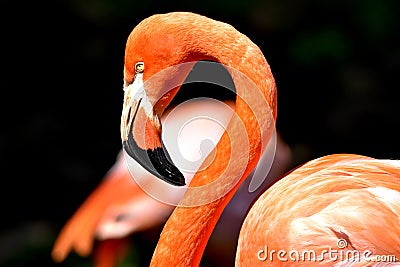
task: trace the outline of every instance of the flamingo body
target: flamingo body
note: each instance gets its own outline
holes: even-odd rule
[[[292,262],[288,255],[291,250],[295,250],[300,253],[304,251],[313,251],[321,260],[317,263],[322,266],[331,266],[340,262],[348,263],[346,258],[339,258],[339,252],[331,257],[322,252],[330,250],[360,252],[370,251],[372,255],[395,255],[399,260],[400,256],[400,191],[400,161],[390,161],[378,160],[363,156],[347,154],[337,154],[323,157],[310,161],[281,179],[258,198],[248,213],[241,229],[236,258],[236,266],[249,266],[261,264],[260,258],[271,265],[282,266],[286,261],[294,263],[305,262],[293,256]],[[266,251],[266,246],[271,250],[281,250],[285,252],[281,260]],[[348,245],[342,248],[338,247],[339,240]],[[261,258],[257,253],[262,252]],[[312,259],[307,262],[312,263]]]

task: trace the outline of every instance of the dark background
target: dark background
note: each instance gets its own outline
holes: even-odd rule
[[[180,1],[166,2],[117,0],[85,1],[76,0],[44,2],[39,1],[3,3],[2,14],[2,123],[0,133],[0,153],[2,182],[1,190],[2,226],[0,230],[0,266],[56,266],[50,259],[50,250],[58,231],[96,185],[113,163],[120,148],[119,124],[123,98],[122,85],[123,58],[126,38],[135,25],[150,14],[174,11],[193,11],[231,24],[248,36],[261,48],[271,67],[278,87],[278,129],[284,139],[292,149],[294,166],[316,157],[332,153],[356,153],[379,158],[400,158],[400,144],[398,137],[400,54],[399,34],[400,2],[396,0],[335,1],[309,0],[287,1],[276,0],[258,1]],[[72,255],[74,266],[88,266],[88,260]],[[57,266],[70,266],[68,262]]]

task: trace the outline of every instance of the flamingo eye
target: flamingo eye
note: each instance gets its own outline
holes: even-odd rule
[[[142,62],[137,62],[135,65],[135,74],[142,73],[143,73],[144,69],[144,63]]]

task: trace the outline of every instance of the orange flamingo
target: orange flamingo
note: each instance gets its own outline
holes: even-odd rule
[[[158,118],[173,98],[194,62],[201,60],[211,60],[223,64],[231,74],[236,90],[235,116],[231,119],[210,160],[206,159],[204,168],[196,172],[184,196],[165,224],[151,261],[150,266],[198,266],[209,238],[222,212],[240,185],[254,168],[263,150],[265,141],[271,137],[276,119],[276,87],[270,68],[261,51],[251,40],[230,25],[196,14],[185,12],[154,15],[144,20],[133,29],[127,40],[124,69],[125,93],[124,106],[121,119],[121,136],[125,151],[151,173],[170,184],[178,186],[186,185],[185,178],[169,159],[160,136],[161,130]],[[238,242],[236,261],[236,266],[257,266],[264,263],[282,265],[286,262],[270,258],[266,246],[271,247],[282,258],[295,249],[313,249],[322,259],[311,263],[329,266],[338,263],[323,252],[327,249],[340,248],[342,252],[369,250],[374,258],[362,258],[359,262],[377,259],[378,254],[390,254],[400,258],[399,220],[400,216],[400,170],[397,161],[380,161],[357,155],[333,155],[317,159],[297,169],[267,190],[254,204],[243,224]]]

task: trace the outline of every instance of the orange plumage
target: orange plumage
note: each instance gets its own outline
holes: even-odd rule
[[[301,260],[294,254],[291,260],[288,253],[292,250],[299,252],[311,251],[321,259],[316,261],[322,266],[331,266],[337,263],[350,261],[369,263],[361,258],[363,252],[371,251],[371,258],[375,255],[395,255],[399,260],[400,256],[400,174],[400,161],[385,161],[357,155],[345,154],[337,154],[323,157],[310,161],[281,179],[264,193],[251,208],[243,224],[240,235],[236,260],[236,264],[240,266],[249,266],[262,263],[257,254],[261,249],[264,253],[261,258],[265,258],[265,262],[275,266],[281,266],[285,264],[285,258],[288,262],[312,264],[312,258]],[[286,255],[282,255],[282,260],[278,259],[277,255],[269,255],[272,249],[285,251]],[[337,246],[340,241],[345,242],[346,246],[342,248]],[[330,256],[327,252],[337,250]],[[266,250],[265,246],[269,246],[269,254]],[[354,258],[346,257],[346,252]]]

